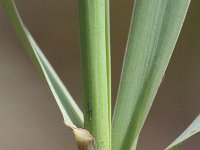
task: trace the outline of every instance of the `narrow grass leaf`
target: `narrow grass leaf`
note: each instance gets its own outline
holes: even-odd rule
[[[174,48],[186,15],[190,0],[136,0],[131,25],[125,58],[117,100],[114,115],[112,126],[112,150],[135,150],[140,132],[151,106],[163,77]]]
[[[191,137],[199,132],[200,132],[200,116],[199,114],[196,118],[183,133],[174,141],[164,150],[177,150],[182,143]]]
[[[83,115],[81,111],[62,82],[40,49],[23,23],[18,13],[17,9],[13,0],[1,0],[0,2],[5,10],[6,13],[9,17],[11,22],[17,33],[19,37],[33,61],[36,66],[40,72],[44,80],[46,80],[53,94],[62,114],[64,118],[65,123],[70,127],[76,128],[77,127],[83,127]]]

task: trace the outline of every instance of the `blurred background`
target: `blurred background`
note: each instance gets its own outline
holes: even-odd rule
[[[64,125],[61,114],[48,87],[44,84],[16,35],[2,9],[0,7],[0,106],[0,150],[7,150],[75,150],[76,146],[71,131]],[[200,28],[200,8],[200,1],[193,0],[190,8],[183,28],[170,63],[152,108],[141,134],[139,141],[138,150],[162,150],[178,136],[192,121],[200,113]],[[82,107],[80,82],[79,39],[77,5],[77,1],[71,0],[15,0],[20,13],[26,25],[46,55],[80,107]],[[113,104],[116,97],[124,52],[130,21],[131,13],[133,5],[133,0],[111,0],[111,32],[112,54],[112,76]],[[196,135],[182,146],[179,150],[200,150],[200,135]]]

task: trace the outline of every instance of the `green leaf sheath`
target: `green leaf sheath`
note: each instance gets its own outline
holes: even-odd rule
[[[61,111],[64,118],[65,123],[69,126],[72,127],[83,127],[83,115],[81,111],[75,102],[72,98],[70,94],[65,87],[52,67],[40,49],[37,45],[25,26],[22,21],[19,15],[16,7],[13,0],[2,0],[0,1],[5,10],[6,14],[8,15],[10,20],[18,35],[21,41],[32,59],[37,68],[40,72],[43,78],[48,84],[52,92]]]
[[[110,150],[111,144],[110,146],[111,141],[110,137],[111,127],[111,107],[110,100],[111,102],[110,81],[110,50],[109,15],[109,1],[105,0],[79,0],[79,11],[80,31],[81,53],[82,78],[83,92],[84,114],[84,125],[87,130],[93,135],[96,141],[98,150]]]
[[[164,150],[177,150],[182,143],[191,137],[199,132],[200,132],[200,116],[199,114],[196,118],[183,133],[174,141]]]
[[[187,10],[189,6],[190,0],[136,0],[133,15],[125,57],[119,90],[114,114],[112,130],[112,150],[135,150],[136,148],[138,137],[147,115],[149,111],[163,77],[174,48],[186,15]]]

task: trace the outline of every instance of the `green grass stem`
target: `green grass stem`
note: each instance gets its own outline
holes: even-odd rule
[[[109,0],[79,0],[79,11],[80,31],[81,53],[82,79],[83,89],[84,116],[84,125],[87,130],[93,135],[96,141],[97,146],[97,150],[110,150],[111,146],[111,103],[110,68],[110,50],[109,15]]]

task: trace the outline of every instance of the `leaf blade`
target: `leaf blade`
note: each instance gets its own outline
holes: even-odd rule
[[[189,6],[190,0],[179,1],[171,0],[137,0],[135,4],[134,14],[132,18],[131,28],[129,33],[129,37],[121,79],[113,121],[112,140],[113,141],[112,148],[116,150],[131,149],[136,149],[138,137],[145,120],[162,79],[174,48],[188,8]]]
[[[17,9],[13,0],[2,0],[0,1],[3,7],[18,35],[23,44],[31,58],[34,63],[45,81],[46,81],[50,88],[59,107],[64,119],[65,123],[70,127],[83,127],[83,115],[81,111],[60,79],[40,49],[23,23],[18,13]]]
[[[173,141],[165,150],[175,150],[185,141],[191,137],[199,132],[200,132],[200,115],[198,115],[195,119],[187,128],[180,136],[176,138],[177,139]]]

